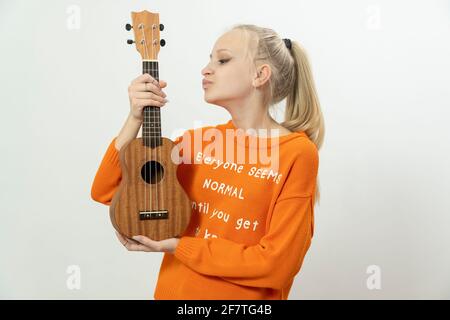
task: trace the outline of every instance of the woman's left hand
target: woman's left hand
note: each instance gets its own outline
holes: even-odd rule
[[[160,241],[156,241],[149,238],[141,235],[132,237],[132,239],[126,238],[116,231],[116,234],[119,240],[125,247],[128,251],[133,251],[156,252],[168,252],[173,254],[181,238],[173,238],[165,239]]]

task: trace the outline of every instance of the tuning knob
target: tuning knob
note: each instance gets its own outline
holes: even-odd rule
[[[134,43],[135,43],[135,41],[130,39],[128,39],[127,42],[127,44],[131,44],[130,45]]]
[[[128,23],[127,23],[125,27],[127,31],[130,31],[132,29],[132,25]]]
[[[165,25],[161,24],[158,26],[160,27],[160,31],[163,31],[164,30],[164,26]]]
[[[162,47],[165,46],[166,43],[164,39],[161,39],[160,42],[160,44]]]

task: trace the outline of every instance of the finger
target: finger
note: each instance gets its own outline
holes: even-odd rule
[[[144,83],[148,83],[153,84],[159,88],[160,88],[160,86],[159,81],[155,79],[155,78],[148,74],[144,74],[144,76],[146,76],[143,81]]]
[[[134,236],[133,239],[144,245],[149,248],[156,251],[161,251],[162,247],[161,246],[162,241],[156,241],[149,238],[148,237],[139,235],[140,236]]]
[[[133,239],[141,243],[147,247],[155,251],[160,251],[161,247],[159,241],[155,241],[147,237],[138,235],[140,236],[134,236]]]
[[[163,103],[167,102],[168,101],[164,98],[156,94],[149,92],[136,92],[130,95],[132,98],[141,99],[147,99],[156,100]]]
[[[143,83],[147,82],[152,83],[158,86],[159,86],[159,84],[157,80],[149,74],[148,73],[144,73],[136,78],[132,81],[132,84],[139,83]]]
[[[133,84],[136,83],[140,83],[147,82],[152,78],[149,74],[145,73],[145,74],[140,75],[134,79],[133,79],[131,83]]]
[[[129,242],[126,245],[127,250],[130,251],[137,251],[150,252],[154,252],[154,250],[142,244]]]
[[[167,82],[163,80],[161,80],[160,79],[159,84],[161,88],[165,88],[167,86]]]
[[[150,83],[137,83],[132,86],[132,92],[152,92],[160,94],[164,96],[165,96],[165,92],[164,94],[161,89],[155,85]]]
[[[133,98],[133,100],[132,100],[134,105],[141,108],[144,107],[149,106],[162,107],[166,104],[164,103],[156,100],[150,99],[143,99]]]
[[[140,243],[134,240],[123,236],[119,233],[116,230],[116,235],[121,243],[125,246],[127,242],[130,243],[134,244],[138,244]]]

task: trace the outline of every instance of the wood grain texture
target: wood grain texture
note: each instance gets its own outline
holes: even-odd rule
[[[122,180],[112,200],[110,207],[110,216],[112,224],[119,233],[129,238],[136,235],[143,235],[157,241],[182,235],[189,223],[192,211],[191,202],[185,191],[178,181],[176,172],[178,165],[172,161],[172,149],[175,148],[174,157],[179,157],[178,147],[169,139],[161,137],[162,144],[157,147],[151,148],[143,145],[143,138],[135,138],[121,148],[119,154],[122,172]],[[141,174],[142,168],[148,161],[158,161],[162,166],[164,171],[161,181],[153,183],[147,183]],[[168,219],[141,220],[138,214],[142,211],[151,211],[154,210],[168,210]]]

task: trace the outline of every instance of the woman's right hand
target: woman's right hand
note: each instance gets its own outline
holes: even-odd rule
[[[132,117],[140,121],[144,120],[143,119],[143,108],[147,106],[163,107],[168,100],[165,99],[166,95],[161,89],[164,88],[168,85],[165,81],[161,80],[159,82],[146,72],[145,74],[141,75],[132,81],[128,88],[129,99],[130,103],[130,113]]]

